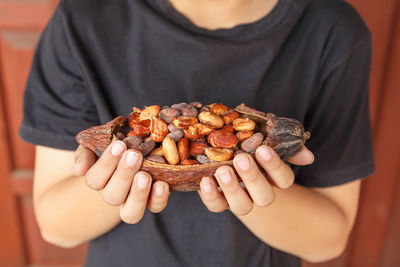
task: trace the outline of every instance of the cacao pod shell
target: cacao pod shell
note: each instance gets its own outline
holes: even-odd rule
[[[244,118],[248,118],[256,122],[256,126],[253,132],[259,132],[263,133],[265,137],[263,143],[273,148],[278,154],[282,160],[286,160],[300,151],[305,142],[310,136],[310,132],[305,132],[302,124],[297,120],[290,118],[278,117],[271,113],[265,113],[241,104],[234,109]],[[144,159],[141,170],[148,172],[152,175],[153,182],[160,180],[168,183],[171,192],[182,192],[195,191],[200,189],[199,184],[203,176],[213,176],[215,172],[220,166],[227,165],[233,166],[232,160],[221,162],[214,162],[206,164],[186,165],[174,165],[157,163]],[[108,146],[116,137],[116,132],[129,132],[128,119],[122,116],[120,116],[103,125],[95,126],[82,131],[76,137],[77,142],[81,145],[93,151],[99,157]],[[259,168],[263,173],[263,168]]]

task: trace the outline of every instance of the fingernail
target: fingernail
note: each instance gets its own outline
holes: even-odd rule
[[[201,184],[203,190],[207,193],[213,192],[212,191],[212,187],[210,182],[208,181],[203,181]]]
[[[266,147],[262,147],[258,149],[258,154],[261,158],[262,159],[266,161],[270,160],[272,156],[270,149]]]
[[[159,185],[156,186],[155,190],[155,194],[160,196],[161,195],[164,193],[164,186],[163,186],[159,184]]]
[[[125,159],[126,164],[131,167],[135,166],[138,162],[139,161],[139,157],[138,153],[137,153],[133,151],[128,151]]]
[[[114,156],[118,156],[122,154],[122,153],[125,149],[125,148],[124,144],[118,141],[112,144],[111,152]]]
[[[237,165],[241,170],[245,171],[250,168],[250,163],[247,157],[245,156],[239,156],[235,161]]]
[[[219,175],[222,182],[228,184],[226,183],[230,183],[232,179],[229,171],[225,171],[223,172],[219,174],[221,175]]]
[[[146,188],[147,184],[148,184],[148,180],[149,180],[147,176],[143,174],[139,173],[136,178],[136,182],[137,186],[139,189],[143,189]]]

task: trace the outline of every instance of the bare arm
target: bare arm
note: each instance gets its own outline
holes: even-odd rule
[[[111,155],[110,146],[98,161],[91,151],[80,147],[74,152],[50,148],[37,145],[34,178],[34,205],[35,213],[42,236],[47,241],[53,244],[64,247],[73,247],[108,232],[123,220],[128,223],[136,223],[142,218],[146,204],[152,212],[160,212],[166,206],[169,193],[168,184],[161,182],[155,182],[151,191],[151,176],[147,173],[138,171],[141,165],[141,158],[133,166],[126,166],[125,161],[127,153],[133,152],[125,148],[118,157]],[[146,177],[150,181],[140,188],[137,185],[138,177]],[[75,164],[75,159],[79,160],[79,164]],[[91,185],[91,189],[87,184]]]
[[[246,215],[238,217],[251,231],[263,241],[276,248],[298,256],[311,262],[319,262],[328,260],[339,256],[344,250],[351,230],[354,222],[357,209],[360,181],[355,181],[348,184],[324,189],[311,189],[295,184],[286,190],[275,189],[275,201],[270,205],[266,207],[259,207],[255,205],[250,213]]]
[[[358,204],[360,181],[356,181],[343,185],[318,189],[307,188],[293,183],[294,175],[289,166],[282,162],[273,150],[263,146],[257,150],[256,159],[269,175],[276,186],[272,186],[259,170],[254,161],[248,154],[242,153],[235,157],[234,166],[247,188],[248,192],[242,189],[231,167],[225,166],[219,168],[215,174],[217,183],[208,176],[202,179],[200,194],[204,203],[211,211],[220,212],[228,208],[259,238],[271,246],[312,262],[319,262],[328,260],[338,256],[342,253],[345,247],[355,219]],[[313,154],[304,147],[301,152],[289,161],[294,164],[303,165],[313,163]],[[259,153],[261,149],[269,149],[269,159],[262,158]],[[217,191],[217,184],[222,188],[223,194]]]

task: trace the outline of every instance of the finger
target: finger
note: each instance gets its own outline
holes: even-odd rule
[[[167,205],[169,194],[169,187],[168,183],[161,181],[155,181],[157,182],[153,183],[150,195],[147,206],[150,211],[154,213],[158,213],[165,209]]]
[[[232,168],[228,166],[222,166],[217,169],[215,176],[222,190],[231,210],[235,215],[240,216],[248,214],[252,210],[253,202],[248,195],[243,189],[240,185],[236,176]]]
[[[305,146],[303,146],[301,150],[296,154],[292,157],[287,160],[289,162],[296,165],[308,165],[313,163],[314,161],[314,156],[312,152]]]
[[[95,163],[97,158],[94,152],[86,148],[81,145],[79,145],[79,146],[75,152],[74,157],[74,166],[75,164],[74,171],[74,175],[77,176],[84,176],[87,172],[90,167]]]
[[[261,206],[266,206],[270,204],[274,199],[275,195],[272,186],[260,171],[252,157],[246,153],[239,153],[234,159],[233,164],[235,168],[242,180],[252,199],[256,205]]]
[[[120,216],[123,221],[127,223],[132,224],[139,222],[143,217],[146,206],[151,185],[151,177],[148,173],[143,171],[139,171],[135,176],[131,187],[130,192],[125,202],[121,207],[120,212]]]
[[[200,189],[199,194],[202,200],[205,205],[210,211],[215,212],[217,213],[222,212],[228,208],[228,204],[225,198],[222,193],[218,191],[217,185],[213,178],[211,177],[203,177],[200,183]]]
[[[119,161],[123,153],[126,149],[126,145],[121,141],[115,141],[110,145],[109,145],[102,155],[91,168],[87,171],[86,178],[86,182],[88,185],[90,187],[97,190],[103,189],[117,167]]]
[[[133,178],[137,171],[140,169],[142,161],[142,154],[132,149],[125,151],[122,157],[118,164],[117,168],[108,182],[102,191],[103,199],[108,203],[115,206],[123,204],[126,198],[131,186]]]
[[[294,180],[294,174],[292,170],[288,165],[283,162],[273,149],[265,145],[261,145],[263,146],[258,147],[256,151],[256,158],[259,163],[264,169],[268,174],[274,182],[276,186],[280,188],[285,189],[289,187],[293,184]]]

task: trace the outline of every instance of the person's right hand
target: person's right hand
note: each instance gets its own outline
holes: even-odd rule
[[[100,158],[97,159],[96,155],[92,151],[80,145],[75,152],[75,175],[80,176],[85,176],[86,184],[91,188],[98,191],[102,194],[104,201],[113,206],[120,206],[120,216],[123,221],[127,223],[137,223],[142,219],[146,206],[151,211],[156,213],[161,211],[166,207],[169,194],[169,187],[167,183],[162,181],[156,181],[152,186],[152,178],[150,174],[143,171],[139,171],[142,163],[142,153],[132,149],[127,149],[125,144],[121,141],[115,141],[109,145]]]

